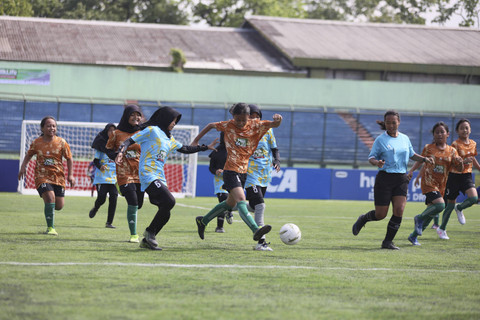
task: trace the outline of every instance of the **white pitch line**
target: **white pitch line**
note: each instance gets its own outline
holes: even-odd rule
[[[23,266],[31,267],[40,266],[115,266],[142,267],[165,268],[214,268],[237,269],[294,269],[317,270],[348,271],[372,271],[403,272],[421,272],[460,273],[480,273],[480,270],[463,270],[453,269],[449,270],[433,269],[408,269],[386,268],[359,268],[337,267],[321,267],[299,266],[290,266],[268,265],[263,266],[241,265],[232,265],[196,264],[180,264],[158,263],[134,263],[112,262],[99,263],[89,262],[35,262],[31,263],[25,262],[20,262],[9,261],[5,262],[0,262],[0,265]]]

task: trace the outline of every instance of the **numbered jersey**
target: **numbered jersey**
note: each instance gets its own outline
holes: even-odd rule
[[[248,166],[248,160],[256,149],[259,142],[263,136],[270,128],[269,121],[263,121],[256,119],[249,119],[244,127],[238,128],[235,124],[234,120],[224,121],[215,123],[215,128],[219,131],[224,132],[225,145],[226,145],[228,156],[224,169],[234,171],[238,173],[246,173]]]
[[[443,197],[448,176],[448,175],[452,168],[458,164],[455,159],[458,155],[457,151],[452,147],[447,145],[444,150],[440,150],[435,144],[427,144],[422,151],[422,156],[427,157],[433,157],[435,162],[434,164],[425,163],[424,173],[422,178],[421,185],[422,193],[424,194],[435,191],[439,191]]]
[[[456,149],[458,153],[459,156],[463,159],[467,158],[468,157],[473,157],[477,156],[476,142],[473,140],[469,139],[469,143],[467,144],[462,141],[463,140],[458,139],[452,143],[452,147]],[[452,168],[452,172],[455,173],[461,174],[462,173],[470,173],[472,172],[473,164],[471,163],[467,163],[469,164],[464,164],[464,168],[462,172],[459,172]]]
[[[103,172],[100,169],[96,168],[95,175],[93,183],[96,184],[115,184],[117,180],[116,177],[116,167],[115,162],[111,159],[104,153],[98,150],[96,150],[95,154],[95,158],[100,160],[100,164],[106,168]]]
[[[37,189],[42,183],[47,183],[60,186],[65,187],[65,176],[63,164],[63,158],[68,159],[72,158],[71,150],[67,142],[62,137],[54,136],[51,142],[45,142],[42,136],[33,141],[27,153],[27,155],[31,157],[36,155],[35,180],[35,185]]]
[[[169,139],[167,136],[158,126],[150,126],[135,134],[130,138],[141,146],[142,153],[141,153],[139,169],[141,188],[143,192],[154,180],[158,179],[167,186],[164,170],[164,166],[168,157],[171,152],[174,152],[183,146],[180,142],[176,141],[172,135]]]
[[[116,166],[117,179],[120,186],[130,183],[140,183],[138,169],[141,150],[140,146],[137,144],[133,144],[128,147],[125,153],[124,160],[121,164]],[[130,133],[121,131],[117,129],[109,139],[105,147],[112,150],[117,151],[120,146],[123,142],[131,137],[135,133]]]
[[[248,166],[246,183],[245,184],[245,188],[247,188],[255,185],[265,187],[267,187],[269,182],[271,181],[271,172],[273,168],[273,160],[272,149],[277,148],[276,140],[273,133],[271,128],[262,138],[259,143],[256,150],[250,158]]]

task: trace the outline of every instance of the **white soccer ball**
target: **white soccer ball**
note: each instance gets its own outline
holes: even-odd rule
[[[281,227],[279,232],[280,238],[285,244],[289,245],[293,245],[297,243],[301,240],[301,232],[298,226],[292,223],[287,223]]]

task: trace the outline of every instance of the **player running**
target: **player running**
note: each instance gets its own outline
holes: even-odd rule
[[[238,209],[240,216],[253,233],[253,239],[258,242],[264,234],[270,232],[272,226],[268,225],[259,227],[248,211],[244,190],[245,183],[247,176],[248,160],[252,155],[256,149],[260,140],[269,129],[279,127],[282,121],[282,116],[278,114],[273,115],[273,121],[254,119],[250,119],[250,109],[248,105],[244,103],[237,103],[230,108],[230,112],[233,116],[232,120],[210,123],[204,128],[201,131],[191,144],[197,145],[201,138],[213,128],[223,132],[228,156],[225,165],[223,173],[224,185],[229,194],[226,200],[220,203],[204,216],[197,216],[196,221],[199,237],[204,240],[204,232],[206,227],[210,221],[227,210],[231,210],[236,204]]]
[[[61,210],[64,205],[65,186],[66,186],[64,169],[63,164],[63,157],[67,162],[67,169],[68,173],[67,180],[73,188],[75,184],[75,179],[73,176],[73,163],[72,154],[69,145],[66,140],[56,135],[57,129],[57,124],[55,118],[51,116],[47,116],[42,119],[40,124],[42,135],[33,141],[22,162],[18,176],[18,180],[22,179],[25,175],[28,162],[36,155],[35,180],[35,186],[40,196],[44,201],[44,213],[47,225],[47,229],[45,233],[49,235],[58,235],[55,229],[55,210]]]
[[[417,236],[421,236],[424,230],[432,220],[434,216],[443,211],[445,207],[445,203],[443,197],[446,183],[449,172],[454,168],[459,171],[463,171],[463,160],[458,155],[457,151],[446,143],[449,136],[449,128],[444,122],[439,122],[434,125],[432,130],[434,138],[434,142],[425,146],[422,152],[422,156],[427,157],[431,157],[435,160],[433,164],[427,164],[423,166],[420,173],[415,180],[415,184],[418,185],[421,176],[421,186],[422,192],[426,197],[425,203],[427,207],[422,213],[414,217],[414,231],[409,235],[408,239],[413,245],[418,246],[421,244],[417,241]],[[410,170],[408,174],[411,177],[413,173],[421,164],[417,161]]]

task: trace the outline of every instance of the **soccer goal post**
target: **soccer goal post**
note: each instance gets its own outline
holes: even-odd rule
[[[76,182],[75,187],[66,186],[66,195],[70,195],[91,196],[92,183],[89,176],[88,167],[94,158],[95,150],[91,148],[91,144],[98,133],[103,130],[107,123],[58,121],[57,124],[57,135],[65,139],[70,146],[71,151],[73,155],[73,172]],[[197,169],[197,153],[191,154],[184,154],[178,152],[170,154],[165,167],[165,174],[169,189],[175,197],[195,197]],[[40,125],[40,121],[34,120],[24,120],[22,123],[21,138],[20,166],[32,142],[41,135]],[[27,166],[25,178],[19,181],[18,188],[18,192],[25,194],[38,194],[35,188],[34,181],[34,172],[36,164],[36,157],[34,157]],[[188,146],[198,133],[198,126],[188,125],[176,125],[172,133],[176,140]],[[65,173],[67,175],[67,169],[66,160],[63,161]]]

